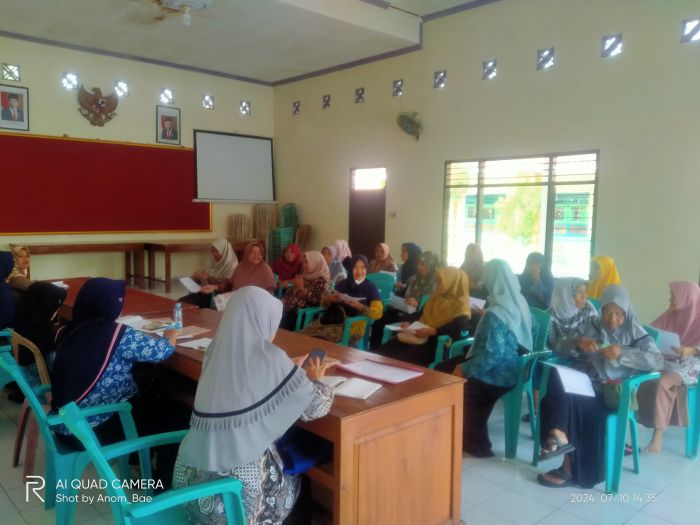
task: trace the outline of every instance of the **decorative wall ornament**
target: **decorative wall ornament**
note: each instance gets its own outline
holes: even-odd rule
[[[118,96],[114,93],[107,96],[103,96],[100,88],[93,88],[92,93],[88,92],[81,83],[78,95],[78,99],[80,106],[79,111],[93,126],[102,126],[116,116],[115,110],[118,104]]]
[[[416,112],[402,112],[398,114],[397,122],[400,128],[406,133],[413,136],[418,140],[422,131],[422,125],[419,114]]]

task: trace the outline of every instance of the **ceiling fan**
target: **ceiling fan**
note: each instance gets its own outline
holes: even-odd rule
[[[180,15],[181,24],[185,26],[190,26],[192,22],[191,12],[204,10],[209,8],[213,4],[215,0],[137,0],[138,3],[158,7],[159,13],[148,21],[153,22],[159,22],[164,20],[171,15]]]

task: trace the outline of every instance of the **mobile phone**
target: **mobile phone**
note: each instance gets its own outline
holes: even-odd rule
[[[315,348],[313,349],[312,349],[304,362],[302,367],[305,368],[307,367],[311,359],[316,358],[320,359],[322,361],[324,360],[326,355],[326,351],[321,349]]]

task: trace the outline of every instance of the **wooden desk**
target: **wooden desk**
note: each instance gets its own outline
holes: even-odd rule
[[[128,283],[133,276],[137,285],[141,288],[145,288],[145,259],[144,255],[145,251],[144,243],[134,242],[107,242],[105,243],[63,243],[41,244],[21,244],[23,243],[10,244],[11,248],[18,246],[24,246],[28,247],[32,256],[38,255],[55,254],[79,253],[123,252],[125,260],[125,278]],[[134,261],[134,271],[132,274],[132,254]]]
[[[173,312],[176,301],[162,297],[129,287],[127,287],[124,302],[124,307],[121,315],[131,315],[154,316],[159,315],[172,317]],[[62,279],[67,286],[67,297],[63,304],[59,313],[62,318],[67,319],[72,319],[72,310],[78,293],[83,284],[90,278],[88,277],[73,278]],[[182,303],[183,312],[189,310],[198,309],[194,304]]]
[[[156,282],[164,282],[166,294],[171,292],[171,254],[185,252],[202,252],[209,251],[209,247],[217,239],[188,239],[186,240],[173,240],[151,241],[146,243],[145,247],[148,252],[148,282],[149,288],[153,288]],[[156,252],[164,252],[165,280],[156,278],[155,265],[155,256]],[[256,240],[253,239],[232,244],[234,251],[239,259],[242,257],[243,250],[248,243]]]
[[[461,459],[462,431],[463,379],[425,369],[424,376],[396,385],[384,384],[382,388],[366,400],[337,397],[329,414],[323,418],[299,425],[334,443],[334,460],[309,470],[308,475],[333,493],[333,524],[338,525],[441,525],[462,523],[460,517],[462,464]],[[359,351],[280,329],[274,341],[291,356],[305,355],[312,347],[324,348],[329,355],[345,362],[368,359],[407,366],[402,363],[367,352]],[[178,347],[175,354],[164,363],[168,366],[195,380],[199,378],[204,351]],[[220,314],[208,309],[184,312],[185,324],[216,329]],[[351,375],[339,370],[332,370],[331,375]]]

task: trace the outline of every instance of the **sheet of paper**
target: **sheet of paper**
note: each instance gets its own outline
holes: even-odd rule
[[[346,377],[338,376],[324,376],[321,380],[321,382],[333,388],[337,387],[339,385],[347,380],[347,378]]]
[[[410,314],[415,313],[416,311],[416,307],[407,305],[405,299],[394,294],[391,294],[390,299],[390,306],[397,310]]]
[[[179,343],[179,346],[195,349],[206,350],[212,342],[212,338],[202,338],[194,340],[184,343]]]
[[[191,277],[181,277],[179,280],[187,290],[191,293],[197,293],[201,291],[201,286],[194,281]]]
[[[473,297],[470,297],[470,305],[472,308],[479,309],[483,309],[486,302],[486,300],[481,299]]]
[[[595,397],[595,392],[589,376],[584,373],[569,367],[548,363],[544,363],[556,369],[565,392],[572,394],[581,395],[589,397]]]
[[[386,328],[392,331],[403,332],[409,332],[413,333],[417,330],[423,328],[428,328],[428,326],[418,321],[415,321],[409,325],[405,328],[401,327],[400,323],[386,325],[385,328]]]
[[[126,325],[136,329],[140,330],[145,322],[143,317],[138,315],[131,315],[127,316],[122,316],[116,319],[118,323]]]
[[[210,330],[206,328],[198,327],[193,325],[191,326],[187,326],[180,330],[178,334],[176,339],[179,340],[193,337],[200,334],[210,332]],[[155,332],[155,333],[162,337],[164,334],[164,330],[159,330]]]
[[[54,281],[50,283],[53,284],[53,285],[64,289],[68,289],[69,286],[62,281]]]
[[[342,301],[347,303],[348,302],[360,302],[366,299],[365,297],[353,297],[343,293],[339,294]]]
[[[682,346],[680,340],[679,336],[677,333],[661,330],[659,330],[659,337],[657,345],[659,349],[665,356],[674,357],[678,358],[680,356],[672,349]]]
[[[231,295],[234,292],[227,292],[229,293],[216,294],[214,297],[214,302],[216,309],[220,312],[224,310],[229,300]]]
[[[399,383],[423,375],[422,371],[389,365],[370,360],[364,360],[359,362],[347,363],[338,363],[337,368],[345,370],[354,374],[393,384]]]
[[[341,383],[334,390],[336,395],[358,399],[366,399],[383,386],[381,384],[372,382],[359,378],[352,377]]]

